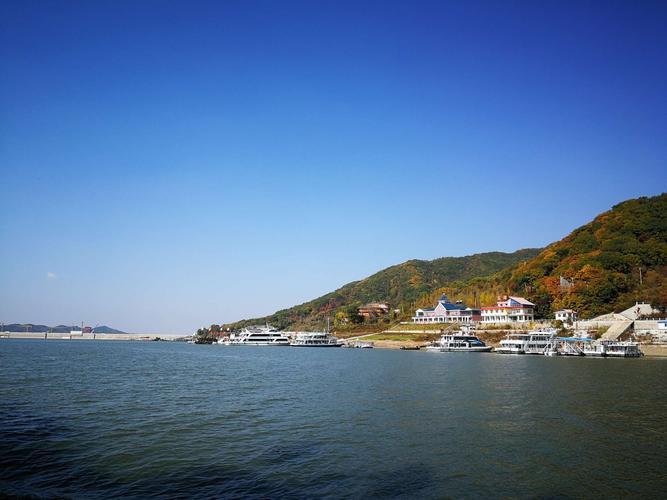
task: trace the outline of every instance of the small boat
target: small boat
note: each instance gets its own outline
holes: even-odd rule
[[[421,349],[421,347],[419,346],[404,346],[400,347],[400,350],[404,350],[417,351]]]

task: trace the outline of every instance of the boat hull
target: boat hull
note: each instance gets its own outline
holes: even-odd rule
[[[426,349],[427,351],[438,352],[490,352],[493,348],[490,346],[481,346],[464,348],[446,347],[431,346],[427,346]]]
[[[224,344],[222,345],[237,346],[251,346],[274,347],[288,347],[291,345],[288,343],[284,343],[262,342],[239,342],[237,343],[231,342],[228,344]]]
[[[291,347],[297,347],[318,348],[329,348],[342,347],[342,344],[325,344],[317,345],[297,344],[290,344]]]
[[[614,358],[634,358],[641,357],[645,354],[641,353],[612,353],[606,352],[608,353],[592,352],[586,352],[583,354],[587,357],[594,357],[607,358],[605,357]]]

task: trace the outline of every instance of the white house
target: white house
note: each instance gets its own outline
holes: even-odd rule
[[[469,323],[481,320],[480,310],[468,307],[460,301],[452,303],[444,293],[435,307],[418,309],[412,319],[414,323],[446,323],[450,322],[463,323]]]
[[[481,313],[482,323],[522,323],[534,321],[534,307],[535,305],[522,297],[510,296],[503,296],[498,298],[496,306],[481,307]]]
[[[564,323],[571,323],[577,320],[577,312],[573,310],[569,309],[562,309],[554,313],[556,320],[560,320]]]

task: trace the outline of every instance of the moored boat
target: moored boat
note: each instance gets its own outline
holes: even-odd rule
[[[493,348],[487,345],[471,332],[474,330],[467,328],[463,328],[461,332],[447,334],[443,334],[437,341],[426,347],[426,350],[438,352],[490,352]]]
[[[499,346],[495,350],[496,353],[503,354],[545,354],[553,355],[554,350],[553,347],[556,336],[556,330],[551,329],[545,330],[537,330],[524,333],[514,333],[508,334],[507,338],[501,341]]]
[[[640,357],[644,355],[640,348],[639,342],[625,341],[601,340],[592,342],[584,348],[584,355],[594,357]]]
[[[264,326],[248,327],[243,329],[239,334],[231,334],[228,341],[224,341],[224,345],[241,345],[264,346],[290,346],[290,340],[289,336],[268,325]]]
[[[342,343],[338,338],[326,332],[298,332],[294,341],[290,345],[293,347],[341,347]]]

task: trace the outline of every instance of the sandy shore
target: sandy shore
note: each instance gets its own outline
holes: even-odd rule
[[[399,349],[402,347],[411,347],[422,346],[426,345],[426,342],[408,341],[382,340],[371,340],[375,348],[392,349]]]

